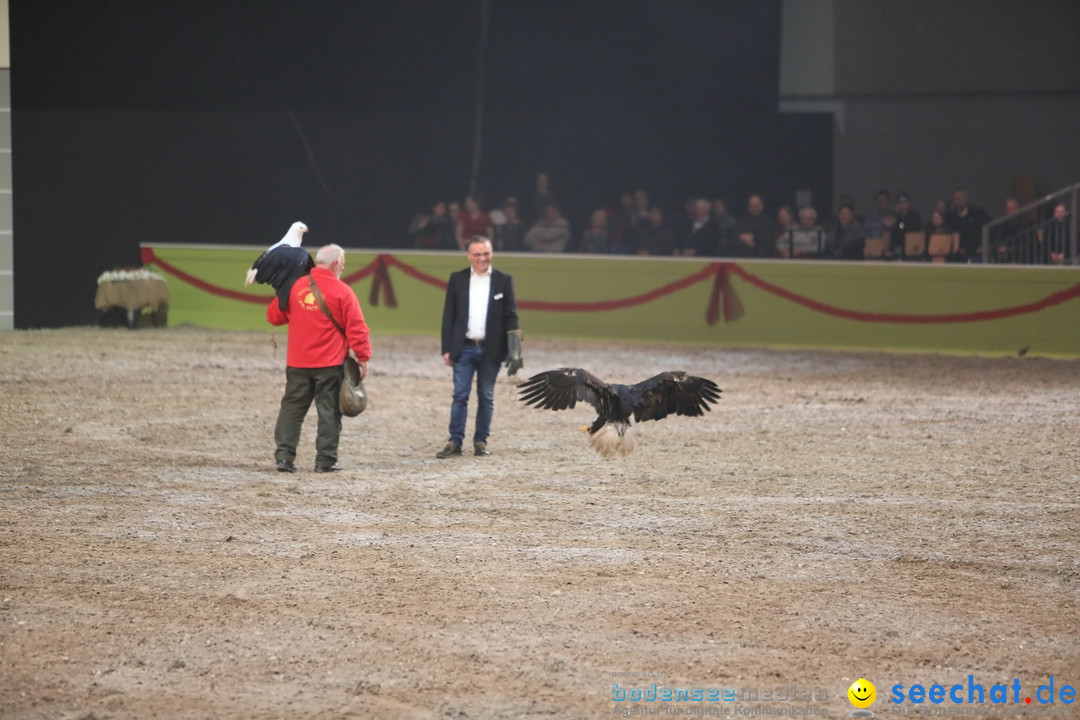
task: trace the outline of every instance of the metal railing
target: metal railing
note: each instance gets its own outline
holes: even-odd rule
[[[1080,264],[1078,253],[1078,215],[1080,196],[1080,182],[1037,200],[1009,214],[987,223],[982,229],[982,262],[1033,264]],[[1065,218],[1061,219],[1055,217],[1055,208],[1059,205],[1065,206]]]

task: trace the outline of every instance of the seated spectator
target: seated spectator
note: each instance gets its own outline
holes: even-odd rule
[[[1005,216],[1010,218],[992,228],[990,238],[992,255],[998,262],[1011,263],[1036,263],[1036,249],[1038,245],[1038,239],[1032,219],[1025,213],[1019,213],[1019,202],[1014,198],[1008,198],[1005,204]]]
[[[897,217],[894,211],[890,210],[885,212],[882,218],[882,235],[888,236],[889,240],[884,252],[884,257],[889,258],[898,258],[903,257],[905,244],[905,234],[903,230],[898,227]]]
[[[601,209],[605,214],[608,223],[609,243],[610,252],[613,254],[633,254],[635,250],[635,231],[631,228],[622,233],[617,233],[612,225],[613,211],[608,208]],[[643,221],[639,222],[639,226],[643,226],[649,222],[647,216]]]
[[[927,237],[933,234],[952,234],[951,226],[948,223],[945,213],[935,209],[931,214],[929,219],[924,229],[924,231]]]
[[[502,225],[505,221],[505,215],[502,206],[489,210],[488,214],[491,220],[493,228],[493,234],[497,232],[498,226]]]
[[[537,220],[524,236],[523,243],[525,249],[538,252],[561,252],[565,251],[571,236],[568,222],[562,217],[559,207],[554,204],[549,204],[545,208],[543,217]]]
[[[846,206],[850,208],[853,214],[854,219],[861,227],[864,223],[864,219],[862,215],[857,212],[854,197],[848,193],[840,197],[837,207],[841,207]]]
[[[602,209],[597,209],[592,213],[589,227],[583,232],[579,248],[579,252],[594,254],[607,254],[612,252],[612,247],[607,212]]]
[[[893,211],[891,195],[888,190],[881,189],[875,194],[874,201],[874,209],[867,217],[863,225],[866,237],[879,237],[885,234],[884,227],[884,217],[885,213]]]
[[[550,180],[546,173],[542,172],[537,175],[533,209],[533,215],[534,221],[538,221],[545,217],[547,206],[558,204],[550,188]]]
[[[681,222],[677,223],[678,233],[679,237],[681,238],[687,235],[695,221],[697,197],[688,197],[684,205],[684,213]]]
[[[934,202],[933,210],[939,211],[943,217],[947,217],[949,213],[949,205],[948,201],[944,198],[936,198]]]
[[[750,196],[747,203],[748,215],[737,221],[734,233],[734,240],[728,254],[732,256],[751,257],[769,257],[775,252],[777,229],[776,223],[764,213],[765,205],[760,195],[755,194]]]
[[[965,259],[971,262],[981,262],[982,232],[983,225],[991,221],[988,213],[980,207],[969,205],[966,192],[958,189],[953,194],[953,206],[951,211],[947,216],[947,221],[954,232],[958,235],[960,259]]]
[[[781,257],[790,258],[820,258],[825,248],[825,233],[817,224],[817,213],[812,207],[803,207],[798,210],[798,224],[786,233],[786,237],[782,239],[778,246]]]
[[[465,197],[465,210],[458,216],[455,235],[458,246],[462,251],[466,250],[469,240],[479,235],[490,239],[494,235],[492,218],[486,213],[482,211],[477,201],[473,196]]]
[[[934,235],[950,235],[952,238],[952,244],[955,248],[957,244],[957,238],[955,233],[949,223],[945,214],[936,209],[931,214],[927,224],[924,229],[926,240],[927,256],[928,256],[930,244],[930,238]],[[947,259],[952,260],[957,260],[956,255],[950,254]]]
[[[414,248],[436,250],[452,250],[455,246],[453,239],[454,233],[448,214],[446,202],[436,201],[429,211],[417,213],[410,222],[407,230]]]
[[[635,226],[643,222],[647,219],[650,205],[648,193],[642,189],[634,191],[631,218],[631,224]]]
[[[1059,265],[1066,263],[1071,257],[1071,236],[1067,208],[1064,204],[1059,204],[1054,207],[1052,219],[1041,229],[1041,261]]]
[[[648,219],[634,229],[633,243],[638,255],[672,255],[676,244],[676,234],[674,229],[666,222],[662,208],[657,205],[650,206]]]
[[[720,247],[725,248],[730,247],[734,234],[734,230],[736,223],[735,217],[731,216],[727,209],[725,199],[718,198],[713,201],[712,218],[720,230]]]
[[[903,191],[899,191],[896,196],[894,211],[896,216],[896,226],[902,233],[918,231],[922,229],[920,214],[910,206],[910,200],[908,194]]]
[[[712,205],[708,199],[699,198],[691,206],[692,217],[691,224],[687,233],[682,239],[680,246],[681,254],[685,256],[693,256],[712,257],[717,255],[719,251],[720,234],[719,229],[711,217]]]
[[[608,212],[608,223],[611,234],[612,242],[617,245],[630,245],[633,241],[633,226],[631,222],[633,214],[633,199],[631,194],[627,192],[620,196],[618,207]]]
[[[776,225],[777,223],[776,250],[774,254],[783,257],[781,247],[786,245],[789,232],[795,227],[796,223],[794,214],[791,208],[787,206],[781,206],[777,212]]]
[[[456,229],[458,220],[461,212],[459,203],[455,202],[447,202],[447,215],[450,225],[452,239],[456,234]]]
[[[854,209],[849,205],[842,205],[837,212],[837,220],[829,239],[829,253],[832,257],[840,259],[860,259],[864,258],[865,240],[865,231],[855,217]]]
[[[516,252],[523,249],[522,243],[525,230],[519,215],[519,204],[516,198],[509,196],[502,207],[503,222],[494,227],[494,245],[496,250]]]
[[[904,191],[899,191],[896,196],[894,213],[896,217],[896,227],[892,234],[905,238],[900,243],[899,249],[895,244],[897,239],[893,238],[891,245],[891,252],[898,258],[907,258],[907,247],[906,238],[908,233],[921,232],[922,228],[921,217],[919,213],[911,207],[909,195]],[[914,259],[923,259],[921,256]]]

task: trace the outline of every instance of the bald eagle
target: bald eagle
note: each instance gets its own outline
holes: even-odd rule
[[[625,456],[633,450],[634,444],[629,432],[631,415],[635,422],[662,419],[670,414],[701,417],[719,398],[721,390],[712,380],[688,375],[684,371],[664,372],[634,385],[608,384],[581,368],[563,368],[536,374],[519,386],[520,400],[536,408],[558,410],[573,408],[578,401],[588,402],[597,410],[598,416],[591,426],[581,428],[589,433],[589,443],[602,457],[609,458],[617,454]]]
[[[296,280],[305,275],[315,266],[309,253],[301,247],[302,236],[308,229],[304,223],[298,221],[293,224],[282,238],[259,256],[247,272],[244,285],[249,285],[253,282],[270,285],[275,288],[281,310],[287,310],[289,293]]]

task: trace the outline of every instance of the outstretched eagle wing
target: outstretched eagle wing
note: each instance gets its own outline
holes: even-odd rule
[[[602,418],[610,418],[616,413],[619,406],[619,397],[614,388],[585,370],[578,368],[562,368],[555,370],[543,372],[533,376],[519,386],[520,399],[527,404],[542,409],[561,410],[574,407],[578,401],[587,402],[593,406]]]
[[[659,420],[671,414],[689,416],[700,416],[710,409],[709,404],[716,402],[719,398],[721,390],[714,382],[708,379],[689,375],[682,371],[662,373],[629,387],[639,401],[634,412],[634,421]]]

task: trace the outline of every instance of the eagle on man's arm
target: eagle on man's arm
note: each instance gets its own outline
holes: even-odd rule
[[[701,416],[719,399],[721,390],[713,381],[678,371],[664,372],[634,385],[608,384],[581,368],[562,368],[536,374],[519,386],[520,400],[539,409],[561,410],[575,407],[578,401],[588,402],[598,413],[597,419],[587,428],[590,444],[602,457],[609,458],[617,454],[625,456],[633,450],[634,444],[629,432],[631,415],[635,422],[663,419],[669,415]]]
[[[280,240],[265,251],[256,259],[246,274],[244,286],[254,283],[269,284],[275,289],[281,310],[287,310],[289,293],[296,280],[308,274],[314,266],[314,262],[307,250],[301,247],[302,235],[309,230],[304,223],[299,221],[294,223]]]

